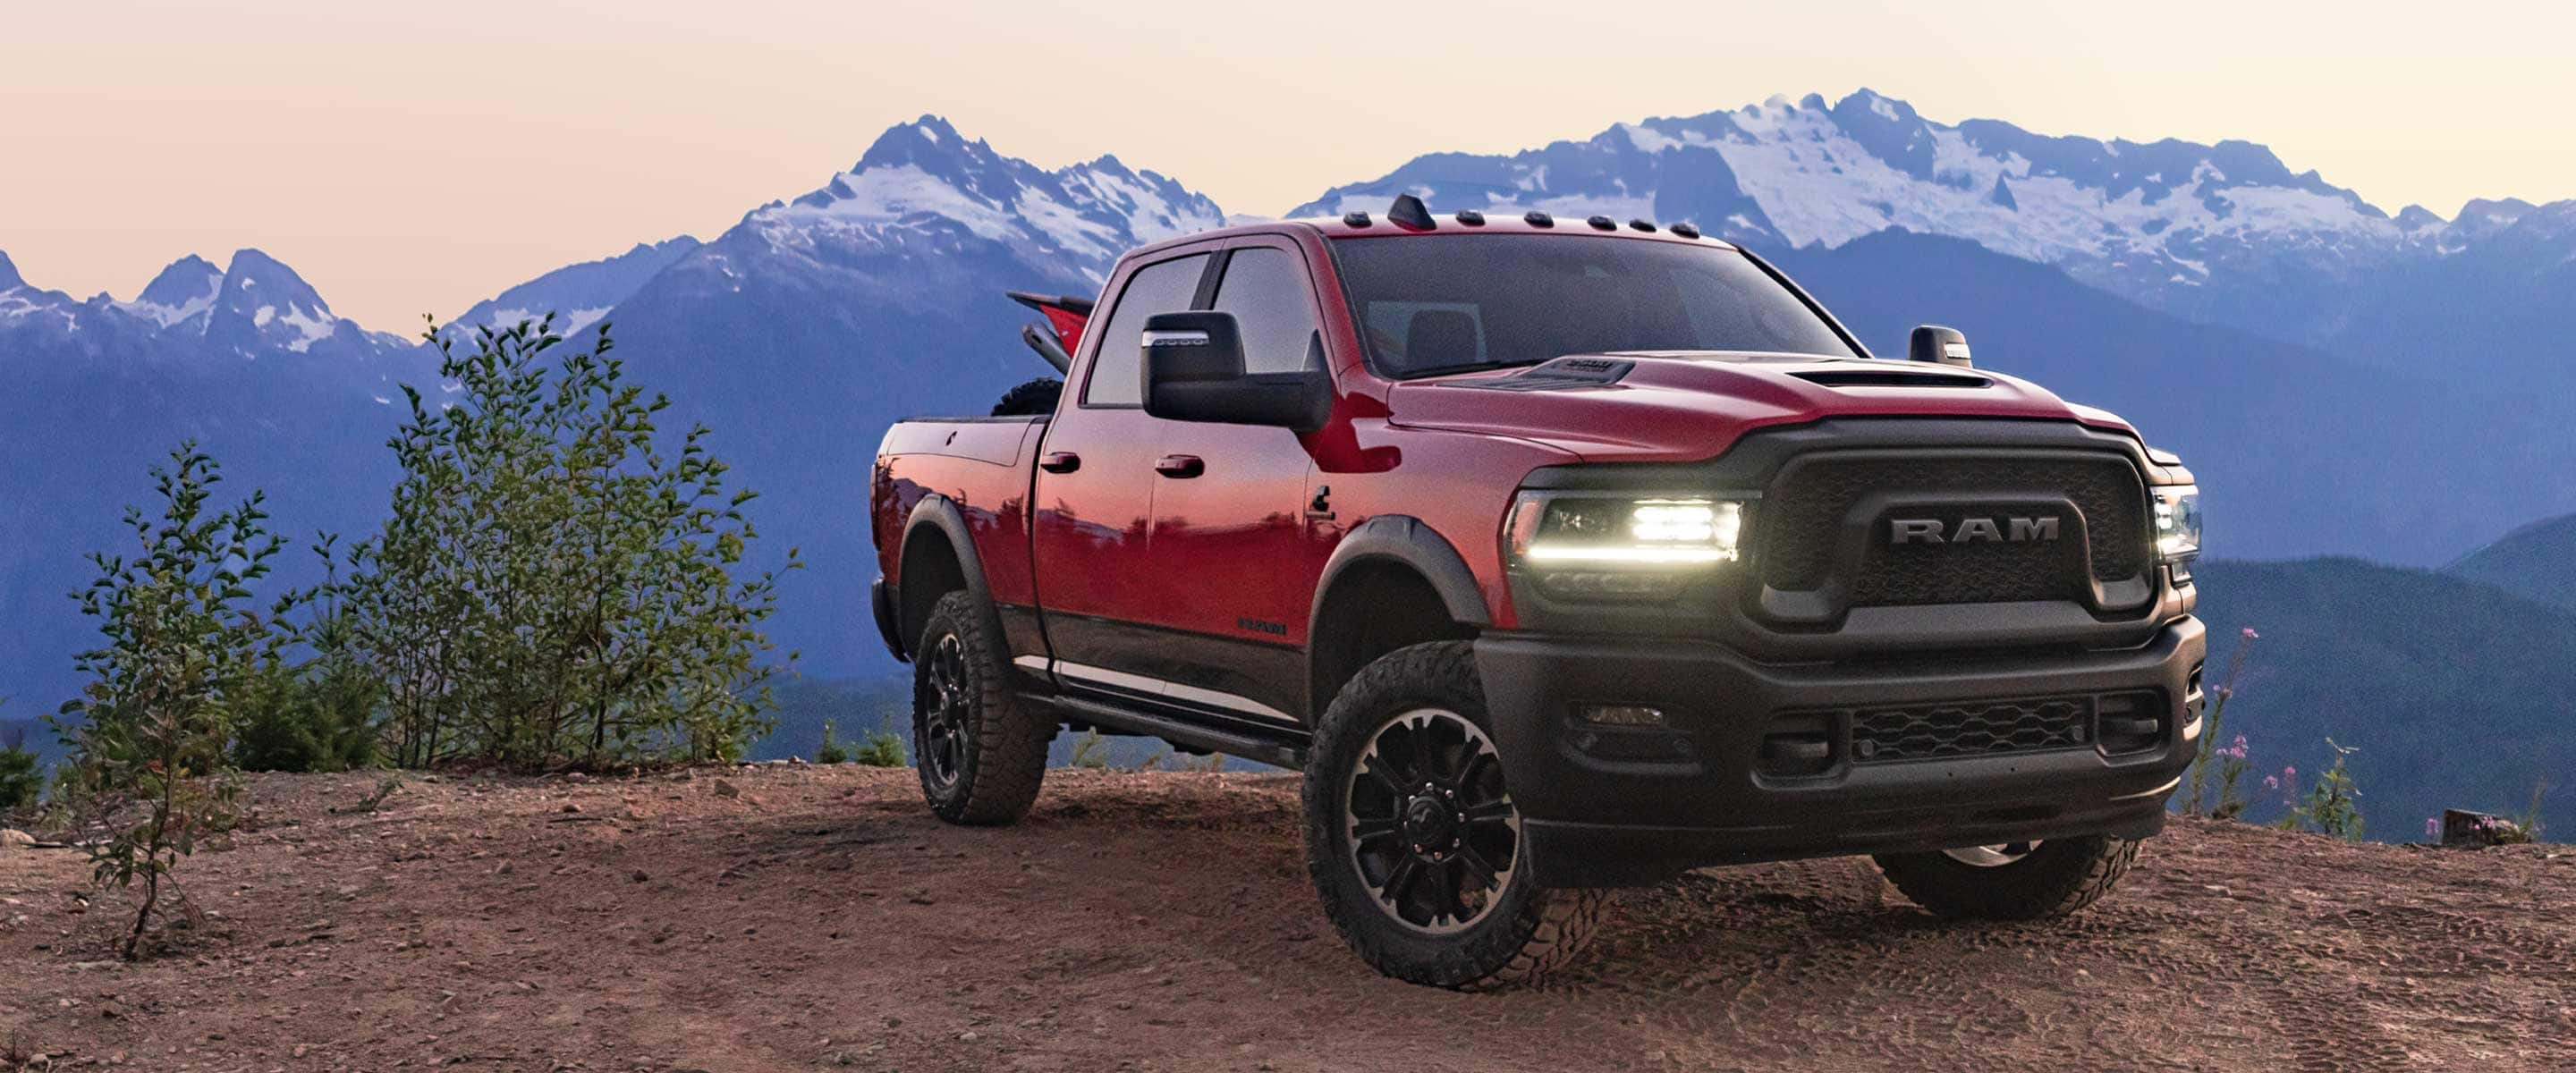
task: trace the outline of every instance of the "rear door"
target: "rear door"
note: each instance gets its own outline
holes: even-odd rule
[[[1167,640],[1154,659],[1171,701],[1261,723],[1295,723],[1303,705],[1307,619],[1325,555],[1308,537],[1314,463],[1297,434],[1278,427],[1161,421],[1151,537],[1159,595],[1146,605],[1144,622]],[[1248,373],[1284,372],[1327,367],[1311,273],[1300,250],[1286,239],[1237,239],[1223,255],[1208,307],[1238,319]]]
[[[1137,685],[1159,643],[1144,628],[1164,590],[1153,579],[1162,568],[1148,550],[1162,425],[1142,411],[1141,337],[1144,321],[1154,314],[1191,309],[1200,296],[1215,250],[1203,246],[1178,250],[1132,269],[1086,327],[1065,397],[1040,447],[1032,501],[1032,555],[1043,628],[1060,676],[1086,684],[1160,691],[1149,682]],[[1030,670],[1048,670],[1044,656],[1018,657]]]

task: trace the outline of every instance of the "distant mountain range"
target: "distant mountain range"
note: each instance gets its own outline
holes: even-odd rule
[[[2576,246],[2576,200],[2540,207],[2514,199],[2472,201],[2450,221],[2418,205],[2392,215],[2312,172],[2294,173],[2267,148],[2243,141],[2142,143],[2040,135],[1992,119],[1946,124],[1925,119],[1909,104],[1864,89],[1832,104],[1814,95],[1699,115],[1617,124],[1592,137],[1509,155],[1429,154],[1368,182],[1333,188],[1291,216],[1380,210],[1394,193],[1411,191],[1447,207],[1504,207],[1698,221],[1715,232],[1757,248],[1835,248],[1890,228],[1966,239],[1997,253],[2058,267],[2076,280],[2176,317],[2304,344],[2362,344],[2368,325],[2450,326],[2461,319],[2443,310],[2469,292],[2527,294],[2568,278]],[[2439,356],[2364,344],[2356,356],[2399,361]]]
[[[27,283],[5,253],[0,253],[0,361],[142,361],[256,359],[295,355],[336,362],[367,362],[409,351],[411,341],[363,329],[334,313],[309,284],[287,266],[256,249],[244,249],[224,269],[192,254],[165,267],[132,301],[118,301],[103,293],[84,300]]]
[[[2576,612],[2576,513],[2530,523],[2468,554],[2446,568],[2448,573],[2494,586],[2527,598]]]
[[[2305,786],[2332,761],[2325,739],[2360,750],[2350,757],[2371,839],[2398,841],[2422,839],[2424,819],[2454,806],[2513,816],[2527,807],[2536,783],[2548,784],[2541,808],[2553,842],[2576,835],[2576,723],[2566,718],[2576,699],[2576,610],[2540,603],[2452,574],[2333,558],[2270,563],[2216,562],[2199,567],[2203,617],[2211,627],[2210,682],[2217,685],[2246,628],[2258,631],[2220,735],[2248,737],[2256,821],[2280,816],[2280,801],[2266,798],[2259,779],[2296,766]]]
[[[1694,222],[1778,260],[1885,355],[1920,321],[1967,329],[1981,362],[2129,416],[2203,475],[2217,554],[2275,558],[2335,554],[2435,567],[2533,520],[2576,512],[2576,343],[2576,202],[2474,201],[2449,220],[2417,206],[2390,214],[2251,143],[2126,142],[2038,135],[1999,121],[1931,122],[1908,104],[1867,91],[1631,123],[1512,155],[1429,154],[1290,210],[1291,215],[1384,210],[1395,192],[1423,193],[1437,210],[1522,208]],[[1002,290],[1093,292],[1122,249],[1224,223],[1221,207],[1173,179],[1106,157],[1051,170],[1014,159],[930,116],[888,129],[851,165],[804,194],[753,208],[712,241],[672,237],[515,284],[455,319],[460,328],[557,313],[557,327],[583,332],[608,322],[636,379],[674,396],[674,419],[706,421],[740,482],[765,493],[752,508],[772,555],[798,544],[813,567],[789,577],[774,634],[818,676],[872,676],[890,666],[865,619],[867,465],[886,422],[909,413],[982,413],[1007,386],[1046,371],[1014,338],[1026,314]],[[193,434],[230,464],[234,490],[265,487],[284,528],[368,532],[386,503],[397,381],[430,384],[435,368],[416,344],[351,325],[284,264],[247,249],[222,268],[192,256],[172,265],[130,302],[41,290],[0,259],[0,427],[22,446],[0,480],[0,609],[18,625],[0,636],[0,692],[45,709],[71,690],[70,656],[87,638],[64,592],[87,577],[80,553],[113,545],[118,506],[143,498],[145,461]],[[2505,574],[2546,568],[2550,553],[2487,551],[2461,564],[2459,576],[2556,599]]]

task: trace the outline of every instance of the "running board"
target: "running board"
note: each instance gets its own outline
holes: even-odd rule
[[[1303,769],[1306,758],[1306,743],[1286,733],[1270,734],[1220,729],[1177,718],[1147,713],[1077,697],[1021,694],[1022,702],[1053,707],[1063,718],[1139,735],[1158,737],[1179,746],[1232,755],[1293,770]]]

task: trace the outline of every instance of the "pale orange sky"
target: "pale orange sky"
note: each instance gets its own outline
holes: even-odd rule
[[[1779,93],[1841,95],[1863,85],[1909,101],[1931,119],[1998,118],[2053,135],[2253,140],[2392,211],[2417,201],[2448,217],[2469,197],[2576,198],[2576,5],[2511,2],[2462,5],[2173,1],[2108,5],[1877,2],[1840,4],[1315,2],[1258,8],[1188,0],[792,3],[785,0],[447,0],[412,5],[379,0],[86,0],[12,4],[0,18],[0,245],[38,285],[129,298],[168,260],[256,244],[299,269],[344,316],[402,333],[550,268],[684,232],[711,238],[755,205],[816,188],[887,126],[932,111],[1006,152],[1050,167],[1108,152],[1208,193],[1229,211],[1271,214],[1429,150],[1508,151],[1592,134],[1614,122],[1735,107]]]

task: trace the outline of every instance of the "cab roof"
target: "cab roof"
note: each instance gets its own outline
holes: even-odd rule
[[[1150,250],[1173,244],[1257,234],[1277,234],[1289,229],[1306,229],[1329,239],[1474,233],[1591,235],[1702,245],[1724,250],[1736,249],[1732,243],[1703,234],[1689,221],[1659,222],[1640,218],[1620,219],[1605,214],[1569,215],[1512,207],[1433,212],[1415,195],[1403,194],[1384,213],[1352,212],[1337,217],[1321,216],[1238,224],[1182,236],[1142,248]]]

